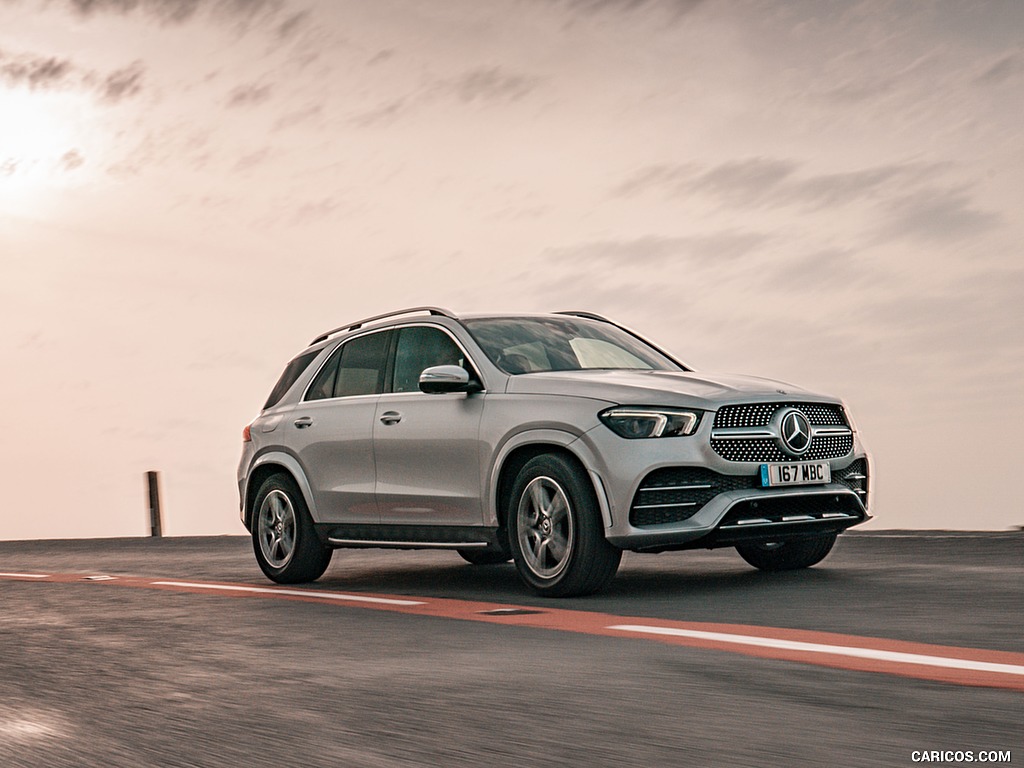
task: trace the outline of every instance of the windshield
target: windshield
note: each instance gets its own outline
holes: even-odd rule
[[[463,320],[465,326],[493,363],[509,374],[592,369],[681,370],[680,366],[634,336],[611,324],[576,318],[479,318]]]

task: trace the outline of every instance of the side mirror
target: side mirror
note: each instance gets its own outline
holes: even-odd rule
[[[460,366],[452,365],[442,365],[426,368],[419,377],[419,387],[422,392],[433,394],[462,392],[469,393],[477,392],[482,390],[480,383],[474,380],[470,380],[468,372]]]

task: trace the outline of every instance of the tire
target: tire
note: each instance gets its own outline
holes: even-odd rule
[[[828,555],[836,541],[836,533],[825,536],[805,539],[798,539],[779,542],[736,545],[736,549],[744,560],[758,569],[766,571],[778,571],[795,570],[810,567],[820,562]]]
[[[593,487],[585,474],[570,460],[560,455],[546,454],[534,458],[523,467],[513,484],[507,516],[510,549],[520,576],[525,583],[542,596],[555,597],[581,596],[601,590],[614,577],[623,553],[604,538],[602,521]]]
[[[509,561],[512,557],[511,553],[506,549],[460,549],[456,551],[464,560],[473,565],[478,566],[503,564]]]
[[[266,576],[277,583],[288,584],[314,581],[324,573],[330,562],[334,550],[324,546],[317,536],[304,499],[293,479],[288,475],[281,473],[268,477],[260,487],[255,500],[252,524],[252,541],[257,562]]]

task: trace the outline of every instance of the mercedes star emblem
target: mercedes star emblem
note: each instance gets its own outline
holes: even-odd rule
[[[792,455],[800,455],[806,452],[811,442],[811,431],[809,422],[806,416],[800,411],[793,409],[784,414],[781,421],[781,434],[783,445]]]

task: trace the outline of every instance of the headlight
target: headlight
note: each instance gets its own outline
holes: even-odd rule
[[[689,435],[694,432],[700,419],[701,411],[664,408],[617,406],[601,412],[599,416],[602,422],[620,436],[631,439],[680,436]]]

